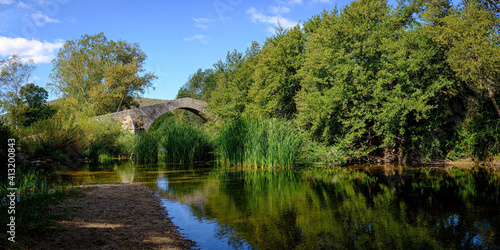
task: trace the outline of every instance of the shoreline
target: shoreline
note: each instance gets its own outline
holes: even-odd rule
[[[66,219],[56,221],[53,234],[43,239],[27,239],[23,247],[30,249],[156,249],[191,249],[197,246],[195,242],[181,235],[179,231],[179,227],[172,223],[164,207],[160,205],[160,200],[152,191],[141,185],[116,183],[110,184],[98,183],[78,185],[83,195],[75,198],[69,198],[52,207],[53,213],[67,215]]]

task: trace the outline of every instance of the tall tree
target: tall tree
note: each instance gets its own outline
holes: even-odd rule
[[[22,108],[20,112],[23,118],[22,125],[25,126],[29,126],[35,122],[41,120],[49,118],[55,114],[56,110],[52,107],[46,104],[45,103],[48,97],[48,92],[43,88],[32,83],[29,83],[21,88],[21,92],[24,98],[22,102],[24,106]]]
[[[447,108],[442,103],[452,82],[444,72],[448,70],[442,62],[442,55],[418,25],[412,22],[412,11],[403,7],[394,10],[387,6],[386,1],[376,0],[360,0],[352,2],[339,13],[335,10],[328,14],[323,14],[319,25],[306,44],[304,59],[302,88],[297,95],[297,123],[301,128],[311,132],[313,137],[330,145],[334,145],[336,149],[352,159],[370,160],[374,156],[383,156],[389,161],[403,160],[406,149],[413,147],[421,148],[428,146],[418,142],[418,135],[412,131],[426,132],[436,128],[430,118],[441,117],[445,112],[437,112]],[[439,146],[439,140],[433,143]]]
[[[15,127],[17,129],[21,122],[22,118],[20,112],[23,105],[23,93],[21,90],[23,86],[29,83],[32,74],[36,67],[31,59],[24,63],[19,55],[13,55],[7,60],[0,61],[0,104],[3,112],[8,111],[11,121]]]
[[[216,86],[216,80],[215,82],[216,75],[213,69],[202,70],[200,67],[197,72],[190,76],[187,82],[182,86],[177,95],[177,99],[178,98],[188,97],[201,100],[206,100],[210,97],[210,93]]]
[[[286,30],[280,27],[276,31],[276,35],[268,38],[260,53],[258,62],[255,67],[253,75],[253,83],[249,91],[248,97],[250,101],[247,111],[255,116],[277,117],[282,118],[291,119],[296,113],[295,95],[300,89],[300,78],[298,73],[303,64],[303,53],[306,39],[306,35],[302,31],[299,25]]]
[[[500,0],[477,0],[478,3],[484,6],[486,10],[492,11],[496,16],[500,16]],[[465,0],[463,1],[467,4],[470,3],[476,0]]]
[[[230,120],[238,118],[242,115],[245,110],[246,106],[249,102],[248,95],[249,88],[253,83],[252,74],[254,73],[255,65],[257,64],[260,51],[259,43],[253,42],[251,47],[247,49],[246,53],[244,54],[235,50],[232,52],[228,52],[225,62],[221,60],[214,65],[216,74],[216,79],[217,87],[211,92],[211,97],[208,101],[208,106],[210,109],[217,117]]]
[[[496,16],[490,11],[486,10],[482,5],[475,1],[471,1],[466,3],[462,8],[456,7],[447,10],[443,15],[443,10],[433,5],[429,5],[423,16],[424,20],[428,21],[431,25],[425,26],[427,30],[446,52],[446,60],[459,78],[466,82],[471,89],[482,95],[486,95],[490,100],[500,118],[500,108],[496,97],[500,84],[500,17]]]
[[[97,114],[102,114],[119,111],[134,104],[132,97],[144,93],[147,88],[152,87],[152,80],[158,78],[152,73],[146,73],[143,68],[147,55],[140,49],[138,44],[131,44],[125,41],[117,41],[107,40],[103,33],[95,35],[83,35],[80,39],[67,41],[63,48],[59,51],[57,58],[53,60],[53,68],[51,76],[52,81],[49,85],[58,93],[62,95],[74,110],[82,110],[84,106],[92,106]]]

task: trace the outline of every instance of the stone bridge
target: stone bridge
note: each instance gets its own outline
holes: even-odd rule
[[[183,109],[191,111],[206,121],[210,119],[205,115],[205,111],[207,104],[203,101],[190,98],[183,98],[181,99],[172,100],[161,103],[118,112],[96,117],[96,119],[111,119],[122,122],[122,129],[135,133],[142,131],[147,131],[154,121],[163,114],[170,112],[176,109]]]

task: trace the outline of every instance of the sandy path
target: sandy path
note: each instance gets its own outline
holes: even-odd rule
[[[170,221],[164,208],[159,205],[159,198],[145,187],[140,185],[122,184],[97,184],[82,188],[83,197],[67,199],[56,207],[56,211],[68,211],[69,219],[57,222],[57,228],[63,229],[61,233],[29,246],[35,249],[190,249],[195,243],[180,236],[176,226]]]

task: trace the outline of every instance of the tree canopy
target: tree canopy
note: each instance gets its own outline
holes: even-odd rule
[[[30,78],[36,67],[31,59],[24,62],[21,57],[17,55],[13,55],[7,60],[0,61],[0,105],[3,112],[9,112],[9,116],[16,129],[17,129],[23,119],[20,113],[23,103],[24,96],[21,88],[30,82]]]
[[[41,120],[49,118],[56,113],[56,109],[46,104],[45,103],[48,97],[48,92],[43,88],[32,83],[29,83],[21,88],[21,92],[24,98],[22,102],[23,104],[20,114],[23,118],[22,123],[23,126],[29,126],[35,122]]]
[[[140,49],[138,44],[133,44],[120,40],[116,42],[105,37],[103,33],[95,35],[83,35],[80,39],[67,41],[54,60],[51,76],[52,81],[50,85],[55,92],[63,96],[72,109],[81,110],[85,107],[90,106],[96,114],[103,114],[111,112],[116,112],[135,105],[132,97],[144,93],[146,89],[152,87],[152,80],[158,78],[152,73],[146,73],[143,68],[147,55]]]
[[[340,10],[335,8],[312,17],[301,25],[287,29],[280,28],[261,45],[255,41],[245,54],[235,50],[228,53],[225,59],[214,64],[215,82],[209,96],[205,96],[210,111],[222,121],[229,121],[242,117],[291,119],[294,125],[313,142],[325,146],[338,162],[381,160],[386,161],[415,162],[456,154],[476,156],[480,145],[490,148],[484,151],[500,153],[500,136],[496,133],[500,119],[498,97],[500,69],[499,18],[495,9],[495,1],[466,1],[455,7],[448,0],[400,2],[397,6],[389,6],[385,0],[357,0]],[[182,88],[178,95],[184,94],[188,88]],[[198,79],[199,71],[190,80]]]

